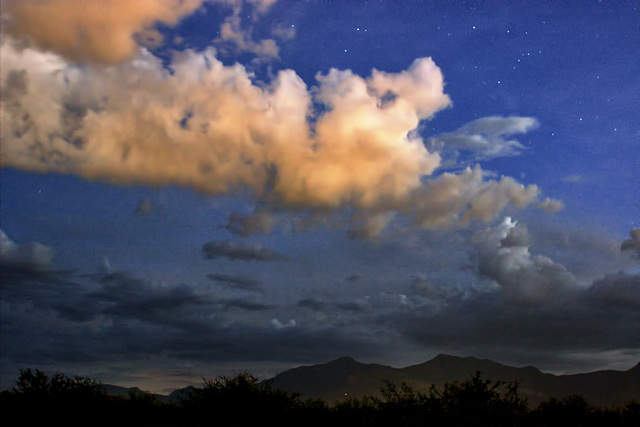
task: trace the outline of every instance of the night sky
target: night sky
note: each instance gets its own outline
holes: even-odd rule
[[[302,364],[324,363],[342,356],[399,367],[423,362],[440,353],[486,358],[515,366],[534,365],[546,372],[567,373],[630,368],[640,360],[640,196],[638,11],[636,2],[471,2],[187,0],[17,1],[2,1],[1,83],[2,101],[0,256],[1,299],[0,372],[3,389],[12,385],[20,369],[35,367],[163,393],[219,375],[246,370],[262,378]]]

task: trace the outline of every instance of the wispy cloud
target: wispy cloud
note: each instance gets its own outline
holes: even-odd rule
[[[279,261],[286,260],[286,257],[270,249],[264,247],[258,243],[237,242],[233,241],[213,241],[203,245],[203,254],[206,259],[227,258],[233,260],[256,261]]]
[[[525,148],[519,141],[507,137],[517,134],[523,134],[539,127],[538,121],[531,117],[509,117],[491,116],[478,119],[466,124],[452,132],[442,133],[429,138],[424,142],[431,151],[436,151],[442,154],[445,159],[443,166],[452,166],[496,158],[520,155]],[[462,153],[466,155],[461,158]]]
[[[257,291],[262,290],[261,283],[260,281],[244,275],[237,274],[233,275],[212,273],[207,275],[207,279],[208,278],[215,282],[234,288],[251,291]]]

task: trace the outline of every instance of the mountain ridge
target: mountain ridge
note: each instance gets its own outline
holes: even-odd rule
[[[527,399],[530,406],[534,406],[553,397],[559,399],[573,395],[582,395],[590,404],[606,407],[613,405],[620,406],[632,399],[640,400],[640,363],[625,371],[607,369],[583,373],[557,375],[543,372],[535,366],[513,367],[486,359],[480,359],[473,356],[459,356],[440,354],[429,360],[418,364],[399,368],[373,363],[363,363],[347,356],[332,360],[326,363],[300,366],[283,371],[268,380],[272,386],[286,391],[300,393],[301,398],[321,399],[331,404],[349,398],[361,398],[365,396],[380,396],[380,387],[387,381],[397,384],[404,382],[411,384],[415,391],[426,392],[432,384],[441,389],[445,383],[463,382],[479,371],[483,379],[508,383],[518,382],[519,395]],[[174,402],[186,397],[195,387],[189,386],[172,391],[169,395],[147,393],[164,402]],[[145,393],[136,387],[129,388],[104,384],[107,393],[126,397],[131,390],[134,394]]]
[[[301,393],[303,398],[319,398],[331,403],[351,397],[380,396],[380,388],[386,380],[397,384],[404,382],[411,384],[416,391],[427,392],[431,385],[441,388],[446,383],[465,381],[478,371],[484,379],[509,383],[518,382],[520,395],[528,400],[529,404],[533,406],[552,397],[563,398],[572,395],[582,395],[590,403],[601,406],[621,405],[632,399],[640,399],[640,363],[626,371],[606,370],[575,374],[556,375],[542,372],[536,366],[513,367],[486,359],[481,359],[471,356],[461,357],[444,354],[440,354],[432,359],[422,363],[401,368],[375,364],[364,364],[346,356],[324,364],[297,367],[280,373],[272,379],[272,386],[288,391]]]

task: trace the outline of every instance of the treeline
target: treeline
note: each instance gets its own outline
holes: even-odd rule
[[[13,389],[0,393],[0,400],[5,426],[36,426],[59,423],[65,426],[242,426],[253,423],[293,426],[507,426],[640,426],[640,402],[632,401],[621,407],[602,408],[591,405],[581,396],[547,400],[533,409],[528,407],[527,401],[518,395],[518,384],[498,382],[483,379],[480,372],[461,383],[449,383],[441,388],[432,387],[424,392],[416,391],[407,382],[397,385],[386,381],[381,388],[381,397],[352,398],[330,404],[322,400],[304,399],[300,395],[273,388],[270,382],[259,382],[257,378],[247,373],[204,381],[204,387],[193,389],[191,393],[177,402],[163,402],[152,394],[131,392],[128,397],[108,395],[100,383],[86,377],[68,377],[59,373],[51,377],[37,370],[23,370]]]

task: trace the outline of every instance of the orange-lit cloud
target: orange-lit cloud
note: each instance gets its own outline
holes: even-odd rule
[[[111,0],[89,1],[63,0],[32,0],[28,1],[3,1],[3,13],[8,17],[2,30],[17,38],[26,37],[41,49],[54,52],[72,61],[92,61],[109,64],[118,63],[134,57],[140,47],[135,39],[152,37],[156,41],[160,35],[153,28],[158,21],[172,26],[181,18],[191,13],[202,4],[203,0],[131,0],[127,1]]]
[[[96,2],[77,9],[60,7],[60,3],[35,3],[38,7],[10,4],[13,24],[2,43],[3,165],[30,171],[69,173],[117,184],[178,185],[216,196],[246,189],[269,209],[302,211],[320,215],[343,210],[351,212],[352,233],[356,236],[375,236],[399,213],[413,216],[417,225],[429,227],[465,224],[473,220],[490,220],[509,204],[522,208],[538,199],[537,186],[524,186],[511,178],[488,179],[479,167],[430,179],[442,162],[438,151],[428,151],[418,133],[419,123],[451,105],[440,69],[430,58],[418,58],[405,70],[395,74],[374,70],[367,79],[347,70],[332,69],[325,75],[316,75],[317,85],[311,88],[292,70],[281,70],[268,86],[253,83],[252,76],[242,65],[224,66],[217,58],[213,47],[200,53],[189,51],[177,53],[168,71],[158,58],[136,45],[132,36],[159,21],[173,23],[196,8],[201,2],[128,2],[127,13],[118,10],[122,3]],[[66,22],[77,30],[49,38],[50,27],[34,28],[40,15],[51,6],[52,21]],[[120,15],[127,18],[104,38],[99,38],[100,26]],[[268,231],[275,225],[265,212],[259,223],[237,222]],[[15,37],[28,34],[38,48],[22,46]],[[97,63],[76,64],[81,58],[118,65],[104,66]],[[272,2],[256,3],[259,10],[269,7]]]

